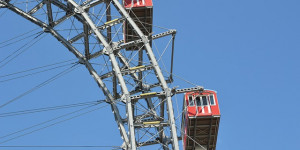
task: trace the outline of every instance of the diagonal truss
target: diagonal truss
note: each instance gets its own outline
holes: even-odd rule
[[[76,2],[73,0],[41,0],[31,1],[22,6],[16,5],[8,0],[0,0],[0,7],[6,8],[12,11],[40,27],[47,33],[52,35],[72,53],[78,58],[79,62],[86,67],[90,74],[94,79],[106,97],[107,103],[111,104],[111,109],[114,114],[114,117],[120,131],[121,136],[124,142],[122,146],[125,149],[136,149],[143,146],[154,145],[158,144],[164,149],[170,149],[169,144],[172,144],[172,149],[179,150],[178,138],[175,121],[172,100],[174,94],[190,91],[198,91],[204,89],[200,87],[178,90],[169,88],[168,83],[172,82],[172,66],[170,77],[166,78],[160,67],[159,60],[157,59],[150,43],[156,40],[171,35],[173,43],[174,41],[176,30],[168,30],[155,35],[145,35],[137,25],[135,21],[123,7],[118,0],[87,0],[83,2]],[[126,42],[123,39],[122,26],[126,20],[137,34],[140,39],[132,41]],[[126,48],[134,46],[139,47],[137,51],[127,51]],[[96,63],[102,65],[102,69],[96,71],[95,66]],[[42,17],[47,17],[46,21],[42,21]],[[171,47],[174,48],[174,43]]]

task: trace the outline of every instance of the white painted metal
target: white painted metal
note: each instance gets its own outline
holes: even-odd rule
[[[76,2],[72,0],[67,0],[75,7],[75,11],[76,11],[81,14],[89,25],[92,30],[97,36],[101,42],[104,46],[110,58],[110,60],[113,66],[113,68],[121,86],[124,98],[126,99],[126,105],[128,120],[129,133],[130,141],[130,149],[134,150],[136,149],[136,145],[133,121],[132,105],[131,103],[130,94],[128,90],[117,62],[114,54],[113,53],[112,48],[108,43],[105,38],[100,32],[99,30],[91,19],[81,6],[79,6]]]
[[[204,88],[198,87],[193,89],[173,90],[173,91],[169,88],[160,68],[155,56],[149,43],[149,39],[153,40],[168,35],[176,33],[176,30],[172,30],[150,37],[145,36],[118,0],[87,0],[81,4],[78,3],[73,0],[67,0],[67,3],[59,0],[49,0],[37,1],[33,8],[27,12],[24,11],[5,0],[0,0],[0,7],[5,7],[44,29],[45,32],[49,33],[53,36],[60,42],[72,53],[78,58],[79,62],[85,66],[98,85],[106,96],[107,100],[111,105],[111,108],[114,114],[115,120],[119,128],[124,144],[121,146],[125,149],[135,149],[140,146],[156,144],[161,144],[164,149],[169,149],[167,144],[171,143],[174,150],[179,150],[178,139],[176,129],[174,114],[171,96],[177,93],[183,93],[192,90],[200,90]],[[118,45],[111,44],[106,40],[111,38],[107,38],[102,35],[101,31],[113,26],[124,22],[126,19],[141,38],[138,40]],[[96,26],[88,12],[88,10],[106,1],[104,5],[112,2],[122,17],[112,23]],[[139,66],[143,65],[143,53],[145,51],[151,64],[147,66],[134,70],[130,70],[130,63],[127,58],[120,53],[121,49],[135,45],[144,44],[145,50],[139,50]],[[54,29],[57,25],[67,20],[70,17],[74,17],[81,23],[84,30],[76,36],[69,40]],[[162,92],[156,94],[143,97],[144,100],[145,98],[147,111],[143,114],[134,116],[133,112],[133,108],[134,103],[141,99],[140,95],[136,96],[130,95],[134,93],[144,93],[151,92],[151,88],[158,87],[156,86],[161,86]],[[112,66],[110,72],[100,75],[98,74],[89,61],[102,55],[108,56]],[[136,128],[152,128],[156,129],[156,133],[153,135],[160,135],[161,140],[151,139],[136,144]],[[104,76],[106,78],[112,77],[117,78],[122,91],[120,96],[111,93],[103,80]],[[104,47],[104,49],[100,50],[93,54],[89,55],[89,35],[94,34]],[[143,76],[142,71],[151,70],[153,69],[157,77],[158,83],[150,85],[143,83]],[[123,76],[129,74],[135,83],[135,84],[139,85],[139,90],[129,92],[127,83],[125,81]],[[44,6],[46,4],[48,22],[44,22],[34,17],[35,13]],[[52,13],[54,5],[67,12],[65,13],[67,14],[59,19],[55,20]],[[116,106],[117,99],[126,103],[126,114],[127,118],[122,118],[117,105]],[[143,124],[142,117],[157,118],[164,120],[153,125]],[[84,48],[85,54],[82,53],[72,45],[76,41],[81,38],[84,38]],[[152,98],[157,97],[161,99],[160,105],[154,106]],[[170,127],[170,133],[171,137],[166,137],[164,129],[166,127]],[[155,108],[160,108],[161,116],[156,112]],[[166,105],[167,119],[164,117],[165,109],[165,103]],[[128,129],[125,129],[124,122],[128,124]],[[124,66],[125,70],[120,69],[120,64]],[[125,41],[120,40],[114,43],[121,43]]]
[[[168,111],[169,121],[171,129],[172,143],[173,149],[178,150],[179,150],[178,137],[177,135],[175,121],[173,108],[171,98],[171,93],[165,80],[158,64],[154,55],[151,47],[149,43],[148,37],[145,36],[133,20],[126,11],[123,6],[122,7],[118,0],[113,0],[114,4],[116,7],[120,12],[127,20],[140,37],[143,41],[149,58],[154,68],[159,81],[160,81],[162,89],[165,91],[166,91],[167,107]]]

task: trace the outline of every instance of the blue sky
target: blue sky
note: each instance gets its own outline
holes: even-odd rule
[[[249,1],[233,0],[211,0],[177,1],[166,0],[162,1],[154,0],[154,24],[177,30],[174,69],[175,74],[185,79],[209,89],[213,89],[217,91],[222,116],[219,131],[217,150],[236,150],[271,149],[275,150],[290,149],[299,149],[300,135],[299,103],[300,67],[300,16],[300,1],[294,0],[253,0]],[[76,119],[34,133],[6,143],[3,145],[119,145],[121,140],[109,106],[100,110]],[[4,109],[0,109],[0,113],[8,112],[30,108],[35,108],[103,99],[103,95],[84,67],[80,67],[65,76],[9,105]],[[0,75],[31,67],[38,66],[74,58],[64,47],[58,44],[55,39],[48,35],[16,60],[0,69]],[[59,72],[59,71],[0,84],[0,104],[7,101]],[[62,110],[55,113],[45,113],[4,118],[0,118],[0,125],[4,130],[0,129],[1,136],[64,113]],[[19,34],[37,27],[10,12],[6,12],[0,19],[0,42]],[[175,78],[175,83],[182,88],[194,86]],[[182,101],[182,95],[178,95],[178,99]],[[7,49],[0,49],[5,54]]]

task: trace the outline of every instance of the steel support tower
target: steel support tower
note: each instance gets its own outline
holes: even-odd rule
[[[113,115],[123,140],[122,148],[134,150],[143,146],[158,144],[165,149],[170,149],[179,150],[177,130],[181,128],[176,126],[175,122],[174,109],[172,103],[172,95],[179,93],[183,93],[187,91],[198,91],[204,89],[200,87],[179,90],[174,88],[171,89],[168,84],[173,81],[172,76],[166,77],[162,71],[159,61],[152,48],[151,41],[170,35],[174,42],[176,30],[170,30],[157,34],[150,33],[146,35],[143,33],[129,13],[118,0],[87,0],[83,1],[65,0],[46,0],[26,1],[17,4],[10,0],[0,0],[0,9],[8,9],[21,16],[27,20],[42,28],[44,32],[50,34],[54,37],[70,51],[89,72],[103,92],[106,97],[106,101],[110,104]],[[123,22],[127,22],[135,31],[139,39],[134,41],[126,42],[120,38],[124,32],[122,28]],[[72,28],[77,32],[63,33],[63,29]],[[125,48],[136,46],[140,48],[135,51],[129,51]],[[106,64],[100,69],[95,67],[95,62]]]

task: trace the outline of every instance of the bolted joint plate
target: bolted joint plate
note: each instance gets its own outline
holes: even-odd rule
[[[142,40],[144,44],[150,43],[149,42],[149,40],[147,36],[142,36]]]
[[[81,14],[85,11],[84,10],[82,7],[78,6],[79,7],[75,7],[74,10],[75,13]]]
[[[172,96],[171,89],[169,88],[168,88],[164,89],[164,90],[166,94],[166,97],[171,97]]]

